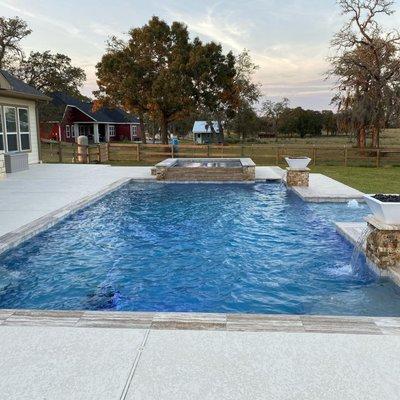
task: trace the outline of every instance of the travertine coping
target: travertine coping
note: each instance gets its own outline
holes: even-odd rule
[[[388,231],[400,231],[400,225],[387,224],[377,219],[372,215],[367,215],[364,219],[368,224],[379,230]]]
[[[244,314],[204,313],[132,312],[108,311],[54,311],[32,310],[14,310],[0,309],[0,326],[51,326],[64,327],[145,329],[160,330],[203,330],[261,332],[327,333],[382,335],[400,335],[400,317],[370,317],[336,316],[290,315]]]
[[[123,178],[115,182],[114,182],[95,194],[90,195],[48,214],[25,225],[18,229],[8,233],[0,237],[0,254],[19,245],[24,241],[50,228],[72,214],[88,206],[97,201],[106,195],[118,189],[132,180],[131,178]]]

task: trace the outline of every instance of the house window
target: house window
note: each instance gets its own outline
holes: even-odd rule
[[[132,125],[131,127],[132,137],[133,137],[137,136],[137,132],[138,128],[137,125]]]
[[[72,138],[75,138],[75,127],[76,126],[72,125],[70,127],[70,134]]]
[[[0,151],[3,151],[4,149],[4,133],[2,119],[1,111],[0,113]]]
[[[28,109],[26,108],[18,108],[19,131],[20,137],[20,146],[21,150],[30,150],[31,146],[30,145],[30,137],[29,122],[29,118]]]
[[[65,128],[66,138],[70,138],[70,125],[66,125]]]
[[[17,122],[16,113],[16,109],[13,107],[9,107],[4,107],[5,123],[6,133],[7,151],[17,151],[19,146],[18,145]]]
[[[109,125],[109,137],[115,137],[115,126],[113,125]]]

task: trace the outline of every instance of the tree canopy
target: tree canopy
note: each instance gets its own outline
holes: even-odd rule
[[[111,104],[121,106],[140,115],[147,114],[159,123],[163,144],[168,142],[168,124],[177,121],[195,110],[201,110],[222,122],[225,116],[233,115],[239,104],[239,90],[235,80],[237,76],[235,66],[235,58],[232,53],[224,54],[220,45],[213,42],[203,44],[197,37],[191,42],[186,25],[175,21],[170,25],[154,16],[146,25],[131,30],[127,42],[113,37],[106,52],[97,66],[97,73],[99,89],[95,94],[100,104]]]
[[[53,54],[48,50],[43,52],[31,52],[29,57],[22,59],[18,65],[14,67],[14,71],[15,75],[28,84],[46,94],[50,94],[56,92],[63,92],[72,96],[81,97],[80,89],[86,79],[86,74],[82,68],[73,66],[69,57],[59,53]]]
[[[27,23],[23,20],[18,17],[8,18],[0,17],[0,69],[8,68],[15,61],[15,57],[21,57],[23,54],[20,44],[20,41],[31,33],[31,29],[29,29]]]
[[[366,134],[369,130],[372,134],[372,147],[379,147],[379,132],[387,126],[387,122],[394,111],[399,109],[400,59],[399,55],[400,35],[395,31],[384,32],[378,21],[379,15],[392,15],[393,0],[337,0],[344,14],[350,19],[334,37],[332,44],[337,54],[330,59],[332,67],[328,74],[337,79],[337,93],[333,100],[338,106],[338,110],[347,112],[349,122],[357,134],[359,146],[363,149],[366,145]]]

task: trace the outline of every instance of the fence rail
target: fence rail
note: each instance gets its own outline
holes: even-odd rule
[[[68,163],[86,162],[91,163],[108,163],[131,164],[144,163],[153,164],[167,158],[179,157],[183,158],[206,157],[222,158],[237,157],[250,157],[259,165],[285,165],[284,157],[305,156],[312,158],[312,165],[372,166],[377,167],[389,165],[400,165],[400,148],[359,149],[346,146],[334,146],[276,145],[255,145],[251,144],[237,145],[199,145],[183,144],[176,147],[170,145],[156,144],[124,143],[107,143],[95,144],[87,146],[74,143],[61,142],[49,140],[41,140],[41,153],[43,162]]]

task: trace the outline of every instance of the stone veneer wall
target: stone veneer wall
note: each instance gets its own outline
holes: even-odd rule
[[[366,250],[366,254],[369,259],[380,268],[384,270],[396,268],[400,271],[400,230],[383,230],[377,229],[370,225],[373,230],[369,235],[367,239]]]
[[[0,152],[0,179],[4,177],[5,177],[5,168],[4,153],[2,152]]]
[[[238,168],[190,168],[180,167],[176,168],[160,167],[156,167],[156,179],[160,181],[177,181],[188,182],[192,181],[196,182],[216,181],[255,181],[255,167],[249,166],[248,167]]]
[[[289,169],[288,167],[287,172],[286,182],[288,186],[295,186],[308,187],[309,185],[309,170],[297,170]]]

